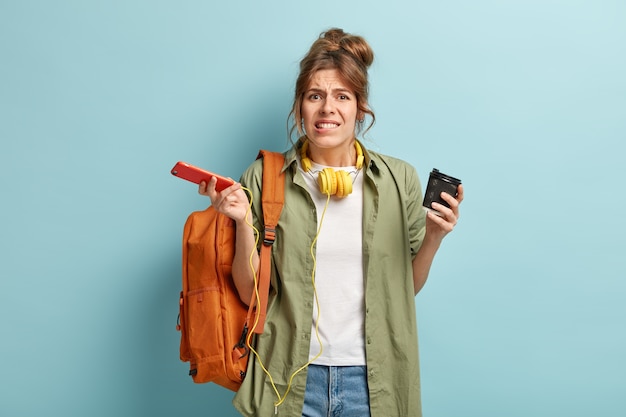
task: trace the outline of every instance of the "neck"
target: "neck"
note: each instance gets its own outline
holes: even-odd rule
[[[347,142],[336,147],[328,148],[318,147],[309,141],[307,139],[307,148],[306,153],[309,159],[314,162],[323,165],[335,167],[355,166],[357,160],[356,141],[354,140]]]

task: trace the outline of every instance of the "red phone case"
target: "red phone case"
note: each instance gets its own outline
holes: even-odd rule
[[[216,190],[221,191],[235,183],[234,181],[211,172],[202,169],[187,163],[180,161],[179,160],[171,170],[172,175],[197,184],[203,181],[208,182],[213,177],[217,177]]]

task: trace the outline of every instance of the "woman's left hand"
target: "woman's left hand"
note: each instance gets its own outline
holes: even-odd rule
[[[441,242],[446,235],[453,230],[459,218],[459,205],[463,200],[464,194],[463,185],[459,185],[457,191],[457,196],[454,197],[447,193],[443,192],[441,194],[442,199],[447,202],[450,206],[449,208],[441,204],[434,202],[431,204],[433,209],[440,213],[440,217],[431,211],[427,212],[426,229],[426,235],[429,239],[433,239]]]

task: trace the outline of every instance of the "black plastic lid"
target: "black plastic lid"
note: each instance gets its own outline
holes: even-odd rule
[[[433,168],[431,175],[437,178],[450,183],[457,185],[461,184],[461,180],[457,178],[448,175],[441,172],[437,169]]]

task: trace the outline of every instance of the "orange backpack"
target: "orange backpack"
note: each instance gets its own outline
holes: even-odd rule
[[[257,158],[263,158],[263,175],[262,204],[264,219],[264,231],[257,282],[260,302],[257,307],[255,293],[248,307],[241,301],[233,282],[231,273],[235,247],[235,228],[234,221],[211,207],[203,211],[193,212],[186,221],[183,234],[182,287],[179,303],[179,321],[176,329],[181,332],[180,359],[191,364],[189,373],[195,383],[213,382],[234,391],[238,390],[246,373],[249,350],[245,343],[248,333],[255,322],[254,333],[261,334],[263,330],[268,299],[271,263],[271,247],[274,241],[276,229],[284,201],[284,175],[281,171],[284,161],[282,154],[262,150]]]

